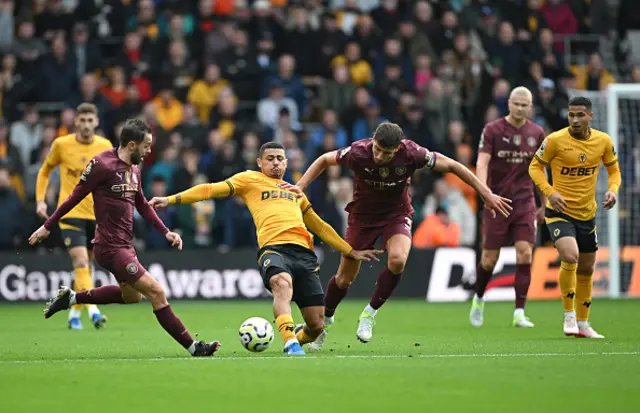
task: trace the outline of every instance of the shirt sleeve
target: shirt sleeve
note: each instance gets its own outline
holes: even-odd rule
[[[56,210],[47,220],[44,225],[47,230],[51,231],[53,225],[57,222],[70,211],[101,183],[104,178],[104,171],[99,161],[93,158],[86,167],[80,178],[78,183],[70,195]]]
[[[228,186],[230,190],[229,196],[237,195],[242,196],[246,192],[249,187],[249,172],[242,172],[237,174],[236,174],[224,181]]]
[[[605,149],[604,154],[602,159],[605,166],[606,167],[612,166],[613,165],[618,162],[617,154],[614,147],[612,139],[610,137],[606,137],[608,138],[607,140]]]
[[[534,156],[538,161],[544,165],[546,165],[551,162],[551,161],[555,156],[555,152],[556,148],[555,139],[552,139],[551,135],[544,140],[539,148],[536,152]]]
[[[50,175],[54,168],[60,164],[60,151],[58,142],[54,139],[50,150],[37,175],[36,188],[36,201],[43,201],[45,198],[46,192],[49,182]]]
[[[485,126],[481,134],[478,150],[478,152],[482,153],[493,154],[493,133],[491,127]]]
[[[354,145],[342,148],[336,151],[336,161],[339,165],[350,169],[354,169],[353,146]]]
[[[149,204],[143,192],[142,185],[139,185],[138,192],[136,193],[135,202],[136,208],[142,217],[156,229],[163,234],[166,234],[169,230],[158,216],[156,212]],[[138,180],[141,182],[141,179]]]

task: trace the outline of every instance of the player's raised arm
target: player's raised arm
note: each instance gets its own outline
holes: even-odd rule
[[[603,162],[606,168],[608,176],[608,190],[605,196],[605,200],[602,204],[605,208],[609,209],[616,205],[617,199],[617,194],[622,182],[621,173],[619,166],[618,161],[613,142],[609,139],[603,158]]]
[[[500,213],[504,216],[509,216],[512,209],[510,204],[511,200],[496,195],[483,183],[470,170],[460,163],[445,156],[439,153],[426,152],[427,159],[426,166],[440,172],[449,172],[454,174],[475,190],[480,196],[488,209],[495,215],[496,211]]]
[[[94,190],[103,178],[99,163],[93,158],[87,166],[81,177],[79,182],[70,195],[45,222],[42,226],[31,235],[29,239],[29,244],[34,245],[45,239],[49,236],[51,230],[56,223],[79,203],[91,192]]]
[[[349,151],[350,147],[345,148],[340,151],[332,151],[324,154],[315,160],[295,185],[283,181],[282,185],[282,189],[289,190],[295,192],[298,198],[302,198],[304,190],[328,168],[339,164],[339,152]]]
[[[315,213],[306,197],[301,201],[301,207],[303,214],[304,225],[327,244],[341,253],[346,256],[354,259],[368,261],[372,259],[378,261],[380,260],[376,257],[384,251],[375,250],[356,251],[336,232],[334,228],[324,221]]]
[[[45,201],[46,191],[48,187],[50,175],[54,168],[60,164],[60,152],[58,142],[54,139],[50,151],[38,172],[36,184],[36,202],[37,200],[36,211],[37,215],[44,219],[48,218],[46,210],[47,206]]]

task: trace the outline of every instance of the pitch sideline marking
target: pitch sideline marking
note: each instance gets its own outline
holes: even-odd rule
[[[640,355],[640,351],[635,351],[631,352],[593,352],[571,353],[500,353],[442,354],[394,355],[349,355],[323,356],[307,356],[303,357],[289,356],[251,356],[239,357],[235,356],[206,358],[202,357],[175,357],[139,358],[100,358],[92,359],[88,358],[68,359],[34,360],[0,360],[0,364],[33,364],[66,363],[89,363],[112,362],[155,361],[183,361],[187,360],[194,361],[226,361],[249,360],[280,360],[329,359],[333,358],[340,359],[392,359],[409,358],[432,359],[455,358],[507,358],[530,357],[568,357],[591,356],[635,356]]]

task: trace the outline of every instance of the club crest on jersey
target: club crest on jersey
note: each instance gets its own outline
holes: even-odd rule
[[[379,175],[384,178],[388,177],[390,173],[389,169],[385,167],[379,169]]]
[[[585,153],[581,153],[579,156],[579,160],[582,164],[583,163],[587,160],[587,157]]]
[[[522,137],[519,135],[514,135],[513,138],[513,143],[516,145],[520,145],[522,141]]]
[[[527,142],[530,147],[536,147],[537,145],[537,139],[534,137],[531,136],[527,138]]]
[[[134,262],[127,264],[126,269],[127,273],[134,275],[138,272],[138,267]]]
[[[83,173],[82,174],[80,179],[84,181],[86,181],[87,176],[91,173],[93,165],[94,165],[95,162],[96,161],[92,159],[87,165]]]
[[[401,176],[403,176],[406,172],[406,167],[399,166],[401,167],[396,167],[395,170],[396,175]]]

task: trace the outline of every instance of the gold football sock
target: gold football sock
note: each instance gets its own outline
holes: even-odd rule
[[[577,321],[588,321],[590,308],[592,300],[592,295],[593,279],[591,275],[584,275],[578,274],[577,278],[576,295],[577,305],[576,309]]]
[[[91,290],[94,286],[91,274],[90,268],[84,267],[74,268],[74,291],[78,292],[79,291]],[[77,304],[73,306],[73,310],[80,310],[85,305],[88,309],[90,304]]]
[[[296,337],[298,341],[301,345],[307,344],[313,342],[318,337],[313,337],[308,334],[307,333],[305,329],[303,327],[303,329],[299,331],[296,335]]]
[[[575,302],[576,282],[576,273],[577,265],[576,263],[572,264],[562,262],[559,277],[559,281],[564,309],[565,312],[571,312],[575,311],[574,300]]]
[[[294,332],[295,326],[291,314],[282,314],[276,318],[276,324],[282,339],[285,344],[290,340],[297,338]]]

